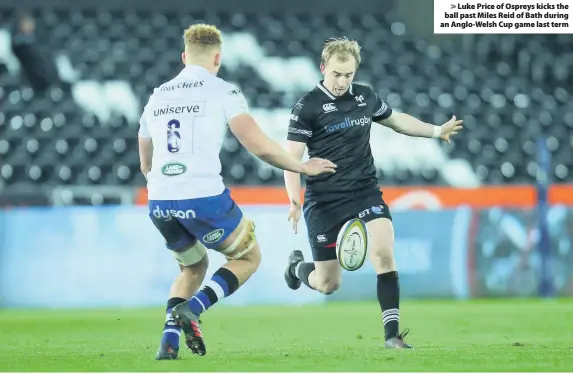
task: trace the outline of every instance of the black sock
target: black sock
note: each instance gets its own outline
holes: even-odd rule
[[[311,289],[315,289],[310,285],[309,280],[309,276],[311,272],[315,270],[315,266],[314,262],[304,262],[297,264],[297,265],[295,269],[293,269],[293,274],[302,281],[305,285]]]
[[[172,347],[177,349],[179,346],[179,339],[181,332],[181,328],[175,321],[172,317],[171,312],[173,308],[177,305],[186,301],[185,299],[181,298],[170,298],[167,303],[166,314],[166,318],[163,330],[162,341],[169,343]]]
[[[231,295],[239,288],[239,281],[237,277],[233,272],[226,268],[222,267],[215,272],[209,282],[189,300],[189,307],[194,314],[199,315],[206,310],[222,299]]]
[[[168,313],[177,305],[186,301],[187,300],[183,298],[179,298],[175,297],[176,298],[170,298],[167,303],[167,307],[166,310]]]
[[[382,314],[386,340],[398,336],[399,322],[399,282],[398,273],[395,271],[377,275],[377,294],[379,303],[383,313]]]

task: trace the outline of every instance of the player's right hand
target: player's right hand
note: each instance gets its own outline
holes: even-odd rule
[[[295,204],[291,203],[289,212],[288,217],[288,221],[291,222],[293,230],[296,235],[297,232],[297,225],[301,215],[301,207],[300,203]]]
[[[316,176],[325,173],[335,173],[336,165],[330,161],[325,159],[319,158],[311,158],[303,164],[304,168],[302,174],[309,176]]]

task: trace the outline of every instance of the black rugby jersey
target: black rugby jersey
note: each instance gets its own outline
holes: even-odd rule
[[[356,198],[379,190],[375,167],[369,141],[372,122],[388,118],[393,110],[368,86],[353,83],[344,95],[337,97],[331,94],[320,81],[315,88],[300,99],[294,107],[291,113],[287,139],[307,143],[309,157],[318,157],[327,159],[337,164],[336,173],[307,178],[305,198],[318,202]]]

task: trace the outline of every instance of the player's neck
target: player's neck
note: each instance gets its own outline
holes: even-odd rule
[[[319,84],[320,87],[321,85],[323,89],[327,91],[330,95],[331,96],[335,98],[340,98],[345,96],[350,93],[351,87],[351,85],[342,93],[340,95],[336,94],[334,88],[330,88],[325,85],[324,82],[325,81],[320,81]]]
[[[216,72],[215,67],[209,64],[200,62],[198,61],[188,61],[185,63],[185,67],[188,68],[199,67],[206,70],[210,73],[216,76]]]

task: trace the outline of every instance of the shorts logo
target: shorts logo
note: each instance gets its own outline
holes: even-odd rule
[[[358,214],[358,218],[360,218],[360,219],[366,216],[371,212],[374,214],[379,215],[383,214],[384,210],[384,206],[382,205],[376,205],[364,210]]]
[[[369,214],[370,209],[369,208],[364,210],[358,214],[358,218],[362,219],[364,217]]]
[[[373,206],[370,208],[373,213],[379,215],[383,214],[384,210],[384,207],[381,205],[376,205],[378,206]]]
[[[181,210],[168,210],[170,209],[162,210],[158,207],[160,206],[156,206],[152,212],[154,217],[161,219],[165,221],[169,221],[173,218],[186,219],[196,218],[196,212],[190,209],[185,211]]]
[[[216,230],[211,232],[207,234],[203,237],[203,241],[207,243],[214,243],[220,240],[224,233],[224,229],[218,229]]]
[[[325,113],[327,113],[332,112],[337,110],[336,105],[335,107],[334,103],[327,103],[323,105],[323,109]]]
[[[163,175],[170,176],[175,176],[180,175],[186,172],[187,167],[183,164],[175,162],[176,163],[169,163],[164,165],[161,170]]]
[[[324,234],[320,234],[318,235],[317,236],[317,241],[321,243],[324,242],[328,241],[327,240],[326,236]]]

